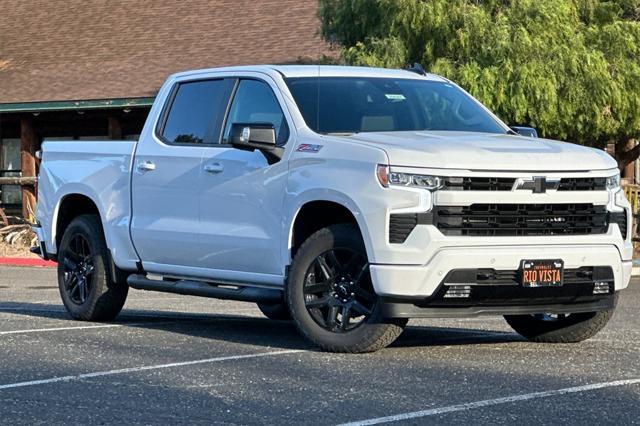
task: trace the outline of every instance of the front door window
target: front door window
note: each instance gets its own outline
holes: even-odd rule
[[[284,115],[276,97],[269,85],[261,81],[249,79],[240,80],[236,93],[228,115],[223,138],[223,143],[228,143],[230,138],[230,130],[233,123],[249,123],[272,124],[276,132],[276,140],[278,145],[284,144],[287,140],[289,136],[289,130]]]

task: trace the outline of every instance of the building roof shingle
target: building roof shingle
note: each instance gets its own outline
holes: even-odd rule
[[[319,24],[316,14],[317,0],[182,0],[178,2],[147,0],[68,0],[62,1],[36,0],[0,0],[0,103],[130,98],[153,96],[168,74],[182,70],[230,65],[291,62],[303,58],[316,59],[324,55],[331,56],[335,54],[318,34]]]

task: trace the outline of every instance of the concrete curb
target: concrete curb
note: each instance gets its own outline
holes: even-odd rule
[[[0,265],[5,266],[30,267],[52,268],[57,266],[57,263],[52,261],[46,261],[42,259],[38,258],[20,258],[0,257]]]

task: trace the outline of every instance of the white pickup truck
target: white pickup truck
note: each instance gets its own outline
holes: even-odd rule
[[[61,141],[43,143],[36,230],[43,258],[58,260],[59,292],[71,317],[90,321],[114,319],[124,304],[129,288],[256,302],[268,318],[293,320],[303,336],[325,350],[347,352],[373,351],[394,342],[410,318],[502,315],[519,334],[539,342],[575,342],[591,337],[609,321],[620,291],[629,284],[632,263],[631,212],[621,187],[616,162],[602,150],[536,138],[533,128],[510,128],[467,93],[446,78],[415,71],[331,66],[249,66],[190,71],[170,76],[160,90],[138,141]]]

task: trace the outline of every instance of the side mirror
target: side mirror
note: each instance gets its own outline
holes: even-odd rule
[[[273,164],[281,159],[284,152],[283,148],[276,145],[276,133],[273,124],[269,123],[232,123],[230,133],[230,144],[235,148],[248,151],[260,150],[268,160],[269,164]]]
[[[510,128],[516,133],[525,137],[538,138],[538,134],[535,128],[530,127],[516,126],[511,126]]]

